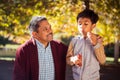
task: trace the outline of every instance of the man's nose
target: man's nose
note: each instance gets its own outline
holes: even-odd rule
[[[47,30],[50,34],[52,31],[52,29],[50,28]]]

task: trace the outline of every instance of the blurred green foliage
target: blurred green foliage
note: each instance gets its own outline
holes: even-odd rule
[[[12,41],[11,41],[7,38],[3,37],[5,36],[0,36],[0,44],[4,46],[9,43],[12,43]]]
[[[84,9],[84,0],[0,0],[0,35],[6,37],[10,38],[9,39],[19,43],[22,43],[31,36],[29,36],[29,30],[28,32],[27,27],[32,16],[37,15],[42,15],[47,17],[52,27],[54,33],[55,39],[59,39],[63,40],[64,43],[68,44],[70,39],[67,38],[71,38],[69,37],[77,35],[79,34],[76,25],[77,27],[76,17],[78,13]],[[104,37],[104,44],[106,45],[112,42],[114,42],[114,38],[117,37],[120,41],[120,25],[119,21],[120,17],[120,10],[119,8],[120,4],[120,0],[90,0],[90,9],[92,9],[96,12],[97,12],[100,18],[99,22],[97,26],[96,33]]]
[[[64,44],[68,45],[71,39],[75,36],[79,34],[78,30],[77,29],[77,23],[76,18],[77,14],[85,8],[85,1],[89,1],[89,8],[93,10],[98,13],[99,17],[99,23],[98,21],[96,28],[92,31],[97,34],[98,34],[103,37],[103,41],[104,41],[106,55],[113,58],[115,49],[114,47],[115,45],[115,41],[117,41],[120,43],[120,21],[119,23],[120,15],[120,8],[119,10],[120,4],[120,0],[0,0],[0,57],[13,57],[15,56],[15,52],[16,48],[20,45],[11,45],[10,43],[16,42],[21,44],[22,43],[26,41],[26,40],[30,38],[29,32],[27,29],[27,27],[32,16],[36,15],[40,15],[45,16],[47,17],[52,27],[54,34],[54,39],[61,40]],[[1,49],[1,45],[3,45],[2,47]],[[119,44],[118,48],[120,45],[120,44]],[[9,46],[7,45],[10,44]],[[120,47],[119,50],[120,52]]]

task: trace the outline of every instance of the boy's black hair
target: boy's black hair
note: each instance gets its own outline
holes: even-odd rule
[[[77,16],[77,22],[79,18],[88,18],[92,21],[92,25],[93,24],[97,22],[99,18],[97,14],[92,10],[88,9],[83,10],[85,11],[80,12]]]

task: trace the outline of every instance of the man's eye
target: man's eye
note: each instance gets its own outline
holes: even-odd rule
[[[45,28],[46,31],[49,29]]]
[[[43,31],[47,31],[47,28],[44,28]]]

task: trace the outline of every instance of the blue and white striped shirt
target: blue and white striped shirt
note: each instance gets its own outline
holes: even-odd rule
[[[46,48],[45,49],[44,45],[37,40],[36,41],[38,51],[38,55],[39,67],[39,80],[54,80],[55,78],[55,73],[54,70],[55,72],[54,67],[54,63],[51,49],[50,42]]]

